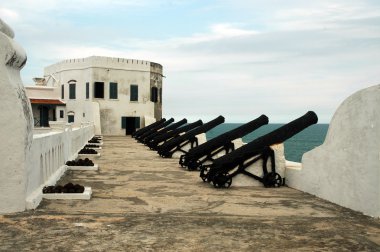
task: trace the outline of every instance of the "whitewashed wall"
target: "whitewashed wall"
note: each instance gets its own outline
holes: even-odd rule
[[[376,85],[359,91],[346,99],[337,110],[333,117],[324,144],[304,154],[302,160],[302,166],[296,167],[287,167],[286,171],[287,183],[289,186],[312,194],[340,205],[346,207],[359,211],[372,216],[380,217],[380,95],[380,85]]]
[[[155,118],[155,111],[161,111],[161,105],[161,103],[154,103],[150,101],[151,83],[151,62],[147,61],[128,59],[93,56],[88,58],[78,59],[69,59],[46,67],[44,71],[45,76],[55,76],[48,80],[47,86],[57,85],[54,80],[59,80],[58,89],[60,93],[62,83],[64,86],[64,99],[62,99],[66,104],[66,112],[75,112],[75,120],[74,125],[79,125],[83,121],[94,121],[97,131],[107,135],[125,135],[125,129],[121,129],[121,118],[125,116],[140,117],[141,126],[144,126],[144,116]],[[104,98],[94,98],[94,82],[104,82]],[[114,82],[118,83],[118,99],[109,99],[109,88],[110,82]],[[76,80],[76,99],[69,99],[69,86],[68,82],[72,80]],[[138,85],[138,101],[130,101],[130,84]],[[89,82],[89,99],[86,98],[86,82]],[[95,113],[93,103],[97,104],[99,109]],[[158,89],[162,87],[162,81],[159,81]],[[159,114],[161,118],[161,112]]]
[[[74,158],[78,152],[94,134],[94,125],[72,129],[70,125],[59,130],[59,125],[41,134],[33,134],[33,123],[31,106],[20,77],[20,70],[26,63],[26,55],[23,49],[13,40],[14,34],[11,28],[0,19],[0,106],[2,110],[0,116],[0,214],[24,211],[25,209],[37,207],[41,200],[43,186],[55,183],[65,171],[64,163],[69,159]],[[49,92],[54,89],[45,89]]]
[[[0,106],[1,110],[0,117],[0,207],[0,213],[21,211],[25,209],[25,189],[27,181],[25,175],[28,163],[26,157],[26,152],[30,147],[32,140],[32,135],[33,123],[31,106],[29,100],[26,95],[20,76],[20,70],[26,62],[26,55],[23,49],[13,40],[14,34],[11,28],[0,19]]]
[[[77,155],[77,153],[94,135],[94,126],[90,125],[82,128],[71,128],[71,126],[66,127],[64,131],[58,132],[56,131],[43,134],[38,134],[33,136],[33,141],[30,150],[27,155],[28,162],[27,169],[26,207],[26,208],[31,209],[36,208],[42,199],[42,188],[46,185],[54,185],[59,178],[65,173],[65,161],[74,159]]]

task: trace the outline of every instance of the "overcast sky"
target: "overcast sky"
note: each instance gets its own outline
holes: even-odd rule
[[[313,109],[322,123],[328,123],[340,103],[347,97],[358,90],[380,83],[380,0],[374,0],[226,0],[215,1],[199,0],[48,0],[0,0],[0,17],[14,29],[17,40],[27,52],[28,61],[21,74],[26,85],[33,84],[32,77],[43,76],[43,67],[68,58],[80,58],[94,55],[120,57],[152,61],[162,64],[164,68],[164,98],[163,109],[165,117],[186,118],[193,120],[200,118],[206,121],[221,114],[225,116],[227,122],[245,122],[265,113],[272,123],[289,121]]]

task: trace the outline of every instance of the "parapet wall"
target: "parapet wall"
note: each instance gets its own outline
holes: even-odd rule
[[[36,208],[42,199],[42,188],[46,185],[54,185],[57,181],[65,172],[65,162],[76,158],[78,152],[94,134],[94,125],[73,129],[69,125],[60,132],[52,132],[34,135],[32,145],[28,154],[27,176],[26,201],[26,209],[32,209]]]
[[[14,34],[11,28],[0,19],[0,106],[2,110],[0,117],[0,214],[24,211],[25,209],[37,207],[41,200],[43,186],[47,184],[54,184],[66,170],[64,164],[69,158],[73,158],[76,154],[94,134],[94,126],[92,125],[71,130],[71,125],[59,132],[50,132],[33,136],[33,123],[31,106],[20,77],[20,71],[26,62],[26,55],[23,49],[13,40]]]
[[[151,66],[153,63],[155,69],[160,70],[159,66],[161,66],[161,73],[163,67],[159,64],[143,60],[130,59],[120,58],[107,57],[97,56],[90,56],[92,57],[73,59],[68,59],[49,66],[45,67],[45,75],[51,74],[57,72],[75,69],[98,68],[106,68],[123,70],[151,72]]]
[[[291,187],[307,192],[345,207],[347,207],[371,216],[380,217],[380,85],[376,85],[359,91],[346,99],[337,110],[331,122],[325,142],[320,146],[309,152],[305,153],[302,159],[302,167],[286,169],[287,184]]]

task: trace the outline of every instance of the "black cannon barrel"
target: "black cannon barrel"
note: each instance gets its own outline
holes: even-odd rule
[[[168,140],[169,139],[179,136],[181,133],[190,131],[191,130],[204,124],[203,123],[201,120],[198,120],[198,121],[185,125],[176,129],[163,134],[156,137],[150,142],[149,141],[148,146],[152,149],[156,149],[160,143]]]
[[[272,145],[281,143],[300,132],[309,126],[318,123],[318,118],[314,111],[309,111],[304,115],[277,129],[269,133],[254,140],[230,153],[219,158],[214,161],[210,168],[208,175],[209,178],[214,176],[217,173],[226,173],[235,167],[240,163],[250,158],[260,154],[267,147]]]
[[[138,139],[136,140],[142,141],[147,137],[152,134],[156,132],[157,132],[157,130],[161,129],[169,125],[174,122],[174,120],[173,118],[169,118],[171,119],[167,120],[161,124],[159,124],[153,127],[149,130],[143,134],[135,138]]]
[[[159,124],[160,124],[166,121],[165,117],[164,119],[163,117],[162,119],[151,124],[140,129],[141,130],[135,131],[132,135],[132,137],[137,137],[143,134],[147,131]]]
[[[146,137],[143,142],[146,144],[150,142],[153,139],[158,136],[168,132],[174,130],[187,123],[187,119],[183,119],[175,123],[171,124],[168,126]]]
[[[222,116],[218,116],[218,117],[208,122],[203,125],[196,128],[180,136],[166,142],[160,146],[159,150],[159,154],[167,157],[166,153],[171,153],[172,150],[184,142],[199,134],[204,133],[217,126],[225,121],[225,118]]]
[[[222,134],[210,140],[205,143],[191,149],[184,157],[184,163],[185,167],[189,163],[197,160],[213,151],[238,138],[240,138],[257,129],[264,125],[268,124],[269,121],[267,115],[262,115],[255,119],[232,130]]]

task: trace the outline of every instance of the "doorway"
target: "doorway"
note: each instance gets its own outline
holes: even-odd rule
[[[40,106],[40,127],[49,127],[49,122],[48,124],[49,118],[49,108],[45,106]]]
[[[140,117],[122,117],[122,124],[124,127],[122,128],[125,128],[126,135],[130,135],[135,132],[138,127],[139,129],[140,123]]]

